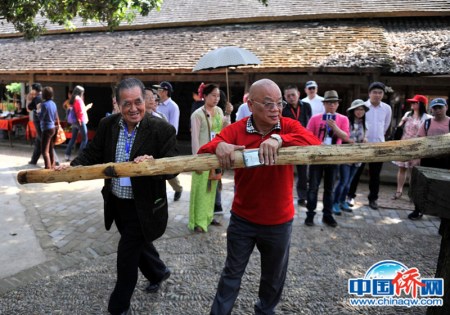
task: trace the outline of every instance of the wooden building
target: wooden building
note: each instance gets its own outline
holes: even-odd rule
[[[439,96],[450,97],[450,0],[410,1],[363,0],[357,2],[348,0],[332,1],[272,0],[266,8],[256,0],[204,1],[187,1],[165,0],[160,11],[151,12],[148,17],[140,17],[131,25],[124,24],[113,32],[107,32],[102,25],[95,23],[84,25],[78,21],[76,31],[70,32],[57,25],[49,25],[47,33],[34,41],[25,41],[8,23],[0,24],[0,84],[40,82],[44,85],[51,85],[57,90],[56,101],[61,104],[68,89],[76,84],[82,84],[86,89],[86,100],[93,103],[90,128],[95,128],[98,121],[111,107],[112,87],[121,79],[129,76],[138,77],[147,84],[154,84],[166,79],[174,84],[175,92],[172,98],[179,104],[182,115],[180,122],[180,138],[189,139],[189,117],[193,93],[201,82],[215,82],[225,86],[224,70],[191,72],[197,60],[208,51],[221,46],[236,45],[254,52],[262,61],[261,65],[231,69],[230,73],[231,99],[234,104],[239,104],[245,89],[255,80],[266,77],[275,80],[281,87],[291,84],[297,84],[302,92],[305,81],[314,80],[319,83],[319,95],[329,89],[336,89],[343,99],[341,110],[345,109],[354,98],[367,98],[367,85],[374,80],[382,81],[391,88],[388,97],[396,116],[400,115],[405,98],[420,93],[432,97]]]

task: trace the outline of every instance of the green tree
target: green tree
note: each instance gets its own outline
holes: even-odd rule
[[[41,22],[34,19],[39,16],[45,17],[48,21],[62,25],[68,29],[75,29],[72,20],[76,17],[81,17],[84,23],[90,20],[105,23],[110,30],[114,29],[122,22],[132,23],[138,13],[146,17],[150,11],[154,9],[159,10],[162,4],[163,0],[0,0],[0,18],[4,19],[8,22],[13,24],[16,30],[23,33],[25,38],[32,39],[45,32],[46,21]],[[269,0],[257,0],[267,6]]]

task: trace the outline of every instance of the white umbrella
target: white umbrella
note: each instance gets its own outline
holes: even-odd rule
[[[234,67],[246,65],[256,65],[261,63],[260,59],[255,55],[251,52],[245,49],[235,46],[227,46],[225,47],[218,48],[210,51],[200,58],[196,65],[193,69],[193,71],[208,70],[219,68],[225,68],[226,76],[227,94],[228,100],[229,98],[228,71],[228,67]]]

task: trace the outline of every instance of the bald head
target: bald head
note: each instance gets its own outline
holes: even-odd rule
[[[278,86],[275,82],[269,79],[262,79],[253,83],[250,88],[248,98],[251,99],[260,98],[264,98],[266,93],[271,92],[276,92],[276,89],[277,90],[281,98],[281,91]]]

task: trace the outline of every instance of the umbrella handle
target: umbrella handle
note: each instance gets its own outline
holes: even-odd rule
[[[226,71],[226,79],[227,95],[227,102],[229,103],[230,94],[229,91],[228,75],[228,67],[225,67]]]

